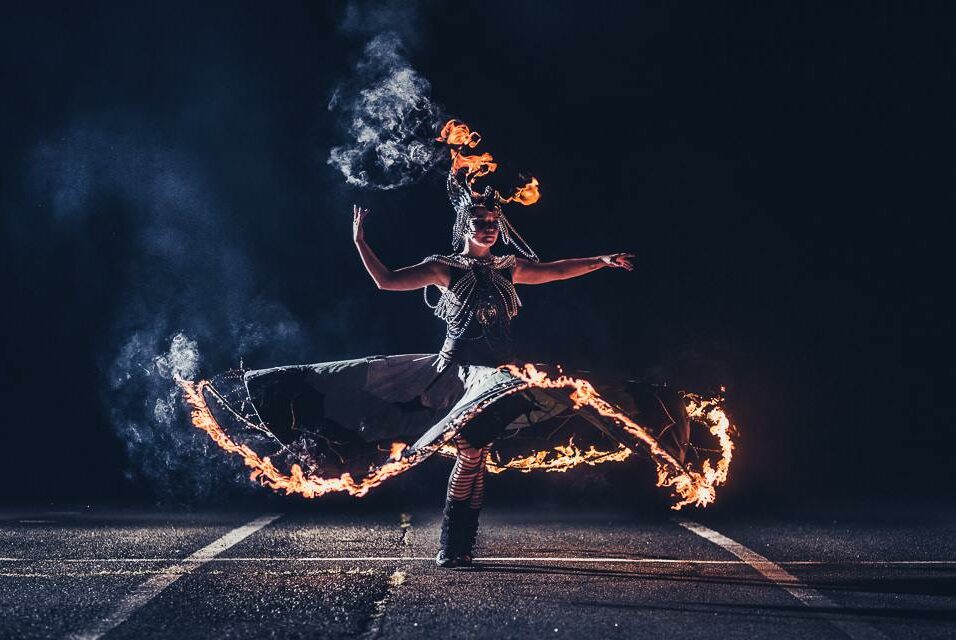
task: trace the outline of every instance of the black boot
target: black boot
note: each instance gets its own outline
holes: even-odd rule
[[[467,531],[467,522],[469,507],[467,500],[454,500],[446,499],[440,535],[440,548],[435,560],[439,567],[448,568],[459,566],[461,553],[463,546],[463,536]]]
[[[462,513],[461,543],[456,557],[458,566],[472,566],[474,559],[474,549],[477,536],[480,508],[468,508]]]

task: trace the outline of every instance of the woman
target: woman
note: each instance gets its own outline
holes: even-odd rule
[[[390,271],[364,240],[364,225],[369,210],[353,207],[353,241],[371,278],[380,289],[399,291],[423,289],[426,302],[446,324],[446,337],[439,353],[370,356],[348,360],[228,372],[208,381],[179,381],[193,410],[191,420],[225,450],[242,456],[254,480],[274,489],[314,498],[334,491],[359,496],[438,452],[456,456],[447,490],[437,563],[443,567],[471,565],[487,464],[496,472],[507,468],[565,470],[575,465],[623,460],[641,449],[657,463],[657,485],[671,488],[682,499],[674,508],[687,504],[705,505],[714,499],[714,486],[726,479],[731,447],[724,415],[712,411],[716,404],[664,386],[592,372],[581,378],[568,376],[558,365],[555,378],[545,365],[518,367],[510,325],[521,304],[515,284],[538,284],[575,277],[606,267],[633,269],[630,252],[542,263],[505,216],[501,203],[516,200],[525,205],[537,199],[535,179],[506,200],[489,187],[480,193],[472,190],[474,177],[493,170],[490,155],[466,156],[460,150],[477,144],[476,135],[450,121],[442,136],[455,146],[446,188],[456,215],[452,231],[452,254],[429,256],[416,265]],[[714,466],[694,448],[696,459],[685,465],[692,422],[686,408],[694,409],[696,421],[718,437],[722,459]],[[492,255],[491,249],[499,239],[522,254]],[[436,304],[428,301],[428,287],[434,284],[442,293]],[[500,454],[508,448],[525,453],[503,461]]]
[[[460,251],[450,256],[431,256],[416,265],[392,271],[382,264],[364,238],[364,223],[369,211],[355,204],[353,223],[354,241],[366,269],[380,290],[405,291],[437,286],[443,293],[435,312],[448,323],[445,341],[435,365],[439,373],[454,364],[493,367],[515,361],[510,325],[520,303],[514,284],[538,284],[576,277],[606,267],[633,269],[630,252],[541,263],[511,255],[500,257],[490,254],[501,233],[502,213],[495,197],[488,200],[460,210],[452,238],[459,238]],[[465,425],[453,438],[458,454],[448,484],[437,564],[443,567],[471,565],[479,513],[483,500],[485,465],[493,440],[516,418],[530,409],[534,399],[520,392],[503,399]],[[460,283],[473,281],[469,296],[462,300]]]

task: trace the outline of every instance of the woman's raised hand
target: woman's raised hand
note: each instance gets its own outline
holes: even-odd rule
[[[624,268],[631,272],[634,268],[630,259],[636,257],[635,254],[629,253],[617,253],[601,256],[600,257],[602,262],[609,266],[619,268]]]
[[[369,212],[369,209],[360,207],[359,205],[353,205],[353,240],[357,242],[364,239],[364,229],[363,227],[364,221]]]

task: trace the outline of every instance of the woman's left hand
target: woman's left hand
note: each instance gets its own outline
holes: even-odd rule
[[[631,272],[634,268],[630,259],[636,257],[633,253],[616,253],[607,255],[599,256],[600,260],[605,264],[612,267],[624,268]]]

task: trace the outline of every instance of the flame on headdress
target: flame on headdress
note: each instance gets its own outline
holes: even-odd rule
[[[445,123],[437,140],[450,145],[451,165],[447,182],[449,198],[457,215],[453,233],[452,244],[456,249],[463,240],[465,219],[474,206],[482,206],[499,213],[499,227],[503,242],[514,245],[520,252],[530,259],[537,262],[539,258],[506,217],[500,204],[514,202],[527,206],[540,200],[539,181],[532,176],[526,184],[516,188],[512,196],[504,197],[489,185],[481,193],[475,190],[474,181],[495,171],[498,165],[490,153],[467,155],[464,150],[476,147],[481,140],[481,136],[477,131],[473,131],[463,122],[452,119]]]

